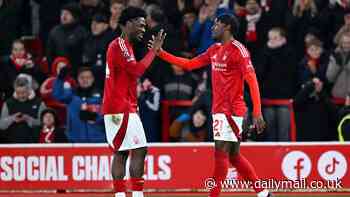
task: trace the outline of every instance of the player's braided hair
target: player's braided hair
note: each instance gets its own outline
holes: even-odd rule
[[[143,9],[135,7],[129,7],[123,10],[119,19],[119,24],[123,25],[124,26],[127,22],[128,21],[141,17],[147,18],[146,17],[146,13]]]
[[[239,22],[237,18],[238,17],[236,17],[232,14],[224,13],[226,14],[219,15],[217,18],[217,20],[226,25],[230,25],[231,29],[230,27],[230,31],[234,36],[238,31],[239,26]]]

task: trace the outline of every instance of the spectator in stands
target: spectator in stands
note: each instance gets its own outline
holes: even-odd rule
[[[102,100],[101,90],[97,89],[94,84],[95,80],[91,68],[85,67],[81,67],[78,72],[77,79],[78,83],[75,89],[64,86],[64,80],[68,73],[67,67],[63,67],[60,71],[54,83],[53,94],[54,98],[66,104],[67,108],[67,129],[66,134],[69,142],[74,143],[94,142],[99,143],[106,142],[105,135],[103,118],[100,111],[100,107]]]
[[[240,22],[240,30],[236,38],[246,45],[251,55],[252,60],[254,66],[257,59],[257,55],[259,51],[265,44],[268,30],[271,28],[269,18],[266,12],[262,9],[257,0],[247,0],[245,4],[245,8],[246,14],[239,18]]]
[[[124,0],[111,0],[110,3],[110,13],[111,13],[109,21],[109,25],[110,27],[116,34],[118,36],[120,35],[122,31],[120,26],[119,23],[119,18],[121,14],[121,12],[125,9],[126,3],[126,1]]]
[[[162,0],[164,1],[159,1],[161,9],[165,11],[164,13],[168,20],[169,24],[170,24],[175,27],[177,27],[181,26],[185,14],[183,13],[187,10],[194,10],[195,14],[197,10],[194,9],[196,3],[198,5],[199,2],[199,7],[203,2],[203,0],[194,0],[196,1],[190,0],[182,0],[166,1]]]
[[[101,13],[98,13],[93,16],[91,26],[91,32],[85,42],[83,52],[83,64],[87,66],[91,66],[96,79],[95,81],[97,88],[103,90],[105,77],[106,61],[106,51],[110,42],[116,37],[115,33],[110,29],[108,24],[109,20],[105,14]]]
[[[3,137],[7,139],[3,140],[9,143],[34,143],[35,141],[33,133],[33,127],[40,125],[40,114],[46,107],[39,97],[36,97],[35,93],[32,87],[32,79],[30,75],[24,74],[20,74],[16,79],[14,83],[14,88],[15,90],[13,95],[11,98],[7,99],[2,108],[0,122],[0,129],[4,130]]]
[[[197,18],[196,11],[193,9],[185,9],[183,12],[183,20],[181,28],[181,52],[181,56],[188,58],[190,58],[194,57],[195,49],[189,46],[189,37],[190,33],[193,29],[194,22],[195,22]]]
[[[211,28],[216,17],[224,13],[230,13],[232,12],[225,8],[219,8],[219,6],[221,2],[220,0],[206,0],[205,3],[200,9],[198,17],[194,24],[193,29],[190,35],[190,46],[197,48],[196,54],[200,54],[202,53],[214,43],[214,41],[211,36]]]
[[[162,80],[160,84],[162,84],[161,91],[162,99],[169,100],[191,100],[195,98],[195,94],[198,86],[197,81],[197,76],[191,72],[186,71],[179,67],[175,65],[171,65],[172,69],[171,71],[167,71],[166,73],[162,73]],[[187,108],[181,107],[174,107],[170,109],[170,119],[171,121],[179,115],[187,110]]]
[[[317,78],[321,80],[322,82],[326,82],[326,73],[329,61],[329,55],[323,48],[323,44],[319,39],[315,38],[309,41],[306,45],[306,53],[303,59],[299,65],[298,74],[298,85],[301,85],[300,86],[308,81],[313,78]]]
[[[290,42],[295,44],[296,51],[298,60],[302,59],[304,55],[305,48],[304,41],[305,36],[310,28],[320,28],[319,11],[315,1],[313,0],[296,0],[291,10],[287,12],[286,23],[287,23],[289,39]]]
[[[59,127],[59,122],[58,117],[54,109],[48,108],[44,110],[43,110],[40,116],[41,125],[39,127],[35,128],[34,134],[35,136],[34,137],[37,143],[64,143],[68,142],[64,132],[64,129]]]
[[[72,1],[70,0],[33,0],[35,1],[35,3],[39,4],[39,12],[38,10],[39,18],[39,37],[45,46],[48,39],[49,32],[60,22],[60,8],[64,5]]]
[[[293,103],[295,112],[296,123],[297,129],[297,141],[317,141],[336,140],[335,124],[335,120],[336,108],[330,100],[327,92],[324,87],[325,87],[325,82],[316,77],[311,77],[308,81],[304,83],[301,89],[297,94],[295,98]]]
[[[163,94],[164,99],[171,100],[191,100],[194,98],[196,89],[198,85],[196,79],[197,78],[193,73],[186,71],[179,67],[175,65],[171,65],[172,69],[172,71],[167,73],[163,73],[163,77],[162,82],[163,85],[161,89]]]
[[[56,100],[53,96],[53,90],[54,82],[57,78],[57,76],[60,71],[63,67],[67,67],[68,71],[69,70],[71,69],[71,65],[68,59],[64,57],[56,57],[51,67],[51,76],[45,80],[42,84],[40,88],[40,91],[41,97],[47,106],[52,108],[55,109],[58,114],[59,122],[59,123],[64,124],[66,120],[66,109],[65,104],[62,103]],[[76,83],[74,79],[69,75],[67,75],[64,79],[64,86],[67,88],[73,88],[73,90],[76,86]]]
[[[30,34],[31,31],[30,26],[30,1],[24,0],[0,0],[0,22],[1,26],[0,31],[0,56],[8,55],[11,51],[11,46],[14,40],[21,37],[21,36]]]
[[[5,94],[8,99],[12,93],[13,89],[13,84],[16,78],[19,73],[26,73],[30,75],[34,78],[34,83],[40,83],[44,80],[45,76],[40,70],[39,66],[35,65],[31,55],[25,50],[24,43],[20,40],[15,40],[12,45],[11,54],[2,58],[0,62],[2,65],[0,69],[1,83],[2,90]]]
[[[340,42],[338,46],[330,58],[330,60],[327,71],[326,75],[328,80],[332,83],[333,83],[332,92],[332,96],[337,98],[341,98],[346,99],[344,98],[350,97],[350,32],[347,32],[342,35]]]
[[[200,142],[207,141],[208,137],[208,117],[209,115],[207,111],[205,106],[197,106],[188,114],[183,114],[180,116],[175,120],[173,122],[170,127],[170,137],[172,141],[177,141],[196,142]]]
[[[341,38],[344,33],[350,32],[350,9],[348,10],[346,10],[344,14],[344,24],[339,30],[335,36],[333,42],[334,40],[334,44],[339,45],[340,41]]]
[[[145,9],[147,5],[145,1],[143,0],[130,0],[127,2],[127,6],[130,7],[137,7],[143,9]]]
[[[334,114],[335,106],[330,102],[327,87],[326,73],[329,61],[329,55],[323,48],[322,42],[315,37],[314,37],[306,42],[306,53],[304,58],[299,66],[298,72],[299,86],[301,88],[295,98],[294,103],[294,107],[296,115],[297,137],[298,141],[314,141],[335,140],[335,133],[330,131],[335,131],[335,119]]]
[[[257,75],[260,81],[262,98],[267,99],[290,99],[294,97],[296,91],[297,73],[297,62],[292,48],[288,45],[285,31],[281,28],[272,28],[268,33],[268,39],[267,46],[263,49],[259,62],[256,67]],[[267,106],[263,108],[263,113],[268,126],[264,135],[266,141],[289,141],[290,119],[290,114],[287,106]]]
[[[347,98],[345,102],[345,106],[341,108],[338,112],[338,125],[337,123],[338,137],[339,141],[343,142],[346,141],[350,141],[350,98]]]
[[[158,32],[162,29],[167,33],[167,37],[162,47],[166,50],[170,50],[175,53],[179,52],[180,47],[179,36],[175,32],[173,27],[167,23],[166,18],[163,11],[157,4],[152,4],[146,7],[146,15],[147,13],[146,21],[148,29],[144,36],[145,43],[152,39],[152,36],[156,36]],[[163,73],[169,72],[170,68],[170,64],[164,61],[157,57],[152,63],[144,75],[144,77],[149,79],[155,87],[161,87],[161,79]],[[148,50],[144,50],[144,52],[146,51]]]
[[[55,99],[54,99],[52,94],[54,81],[56,80],[58,74],[63,67],[65,67],[69,70],[71,69],[71,65],[68,59],[64,57],[56,57],[51,67],[51,76],[45,80],[43,84],[41,85],[40,90],[41,97],[45,103],[49,106],[59,106],[63,104],[59,102]],[[65,84],[63,85],[67,88],[73,88],[77,85],[76,84],[75,80],[69,75],[68,75],[64,78]]]
[[[81,24],[87,29],[89,29],[91,26],[92,19],[95,14],[104,12],[107,13],[108,13],[108,9],[106,6],[106,5],[103,0],[79,0],[79,3],[82,11],[81,14]]]
[[[326,48],[331,48],[335,45],[333,43],[334,37],[340,28],[343,26],[344,22],[344,16],[348,9],[350,9],[350,0],[330,0],[328,5],[320,14],[320,24],[322,36],[326,39],[323,40]]]
[[[147,79],[144,79],[140,86],[141,90],[139,98],[138,98],[140,117],[144,127],[147,140],[147,142],[160,142],[161,140],[160,124],[160,92],[159,88],[158,88],[152,84],[150,80],[146,78]]]
[[[53,60],[58,56],[63,56],[69,59],[72,65],[73,74],[75,75],[82,62],[82,57],[83,45],[85,41],[88,34],[87,30],[80,24],[80,20],[81,12],[79,5],[74,3],[69,3],[64,6],[61,10],[60,24],[54,27],[50,32],[48,37],[47,48],[47,57],[49,65],[52,65]]]

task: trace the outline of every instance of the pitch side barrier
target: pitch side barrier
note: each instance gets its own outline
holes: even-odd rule
[[[106,144],[6,144],[0,146],[0,192],[22,192],[63,191],[72,192],[79,191],[112,192],[112,180],[110,172],[112,157],[112,153]],[[328,191],[339,192],[350,191],[349,167],[350,161],[350,143],[328,142],[319,143],[315,142],[306,143],[286,142],[281,143],[271,142],[244,142],[241,151],[252,163],[261,179],[254,183],[244,181],[237,172],[234,167],[230,166],[224,185],[225,191],[236,192],[251,192],[253,184],[276,191],[285,192],[324,192]],[[211,179],[214,164],[213,155],[213,143],[151,143],[145,163],[145,190],[152,192],[201,192],[206,191],[214,185]]]
[[[192,106],[192,104],[191,100],[163,100],[162,103],[161,113],[162,117],[162,141],[165,142],[169,142],[169,138],[170,118],[170,109],[173,107],[188,107]],[[293,107],[293,100],[291,99],[262,99],[262,103],[263,107],[280,106],[284,106],[288,107],[290,114],[290,138],[292,142],[296,142],[296,128],[295,115]],[[345,101],[344,99],[333,99],[332,102],[337,105],[343,105]]]

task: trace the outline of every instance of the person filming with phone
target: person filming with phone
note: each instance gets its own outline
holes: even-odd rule
[[[2,107],[0,121],[0,130],[2,130],[0,136],[0,142],[5,143],[34,143],[35,141],[33,133],[33,127],[40,125],[40,114],[46,107],[40,98],[36,97],[35,93],[32,87],[32,76],[25,74],[20,74],[16,79],[14,83],[14,93],[12,97],[6,100],[6,101]]]

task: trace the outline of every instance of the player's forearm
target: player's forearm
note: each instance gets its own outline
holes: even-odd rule
[[[188,59],[175,56],[163,50],[159,53],[159,57],[165,61],[170,62],[168,63],[176,65],[186,70],[192,70],[197,69],[203,66],[207,65],[205,61],[200,58],[199,56],[195,58],[192,59]]]
[[[138,66],[136,66],[137,72],[138,75],[141,76],[149,66],[150,66],[156,55],[154,52],[155,51],[149,50],[148,52],[140,62],[138,62]]]
[[[251,71],[246,74],[245,75],[245,79],[248,84],[250,91],[251,98],[253,103],[253,116],[256,117],[261,116],[261,104],[259,88],[255,72]]]
[[[189,60],[188,59],[175,56],[163,50],[159,53],[159,57],[164,60],[170,63],[171,64],[173,64],[179,66],[184,69],[189,70],[191,69],[189,67],[188,69],[188,64]]]

